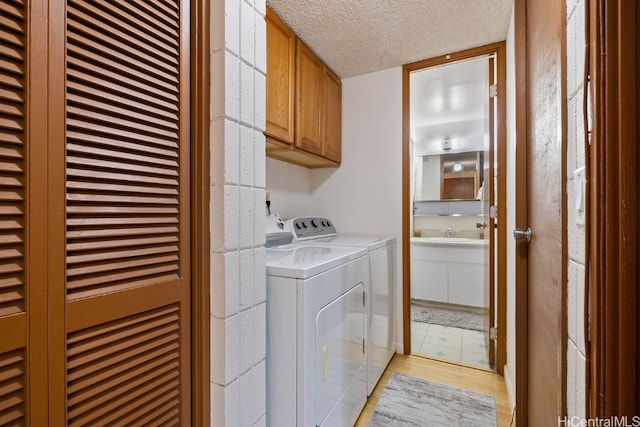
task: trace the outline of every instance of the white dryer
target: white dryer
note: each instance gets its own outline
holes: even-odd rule
[[[322,245],[358,247],[366,248],[368,252],[370,277],[369,282],[370,286],[366,291],[368,303],[367,346],[368,396],[370,396],[388,364],[395,353],[396,346],[395,309],[395,238],[391,237],[349,235],[338,234],[336,228],[329,219],[320,217],[300,217],[287,220],[284,228],[292,233],[294,242],[312,245]]]
[[[267,297],[267,357],[266,361],[267,387],[267,425],[275,427],[308,426],[346,427],[354,425],[366,402],[367,394],[367,375],[365,349],[366,312],[365,290],[368,286],[368,257],[364,248],[289,244],[266,249]]]

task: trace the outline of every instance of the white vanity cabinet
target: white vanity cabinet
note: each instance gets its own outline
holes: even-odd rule
[[[448,302],[448,265],[440,262],[436,262],[418,258],[413,258],[411,266],[412,272],[411,287],[412,285],[412,298],[429,301],[444,302]]]
[[[478,307],[485,307],[484,276],[484,252],[486,245],[482,240],[452,239],[412,238],[411,246],[411,296],[416,299]]]

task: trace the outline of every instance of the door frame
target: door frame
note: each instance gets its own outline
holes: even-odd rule
[[[506,357],[506,199],[506,184],[505,175],[507,158],[506,150],[506,43],[503,41],[403,65],[403,111],[402,184],[402,257],[403,307],[403,332],[404,354],[411,354],[410,306],[411,302],[411,265],[410,240],[411,236],[410,181],[411,176],[409,159],[410,149],[410,112],[409,79],[410,73],[417,70],[489,54],[497,53],[498,59],[496,66],[497,70],[498,98],[497,107],[497,134],[496,145],[499,176],[497,187],[498,218],[503,219],[498,222],[496,247],[497,251],[496,257],[497,263],[496,273],[497,291],[497,317],[498,331],[496,369],[498,373],[503,374]]]
[[[515,399],[516,425],[528,426],[528,302],[527,298],[528,290],[528,244],[516,245],[515,264],[515,338],[515,347],[516,351],[515,364]],[[515,150],[516,171],[526,171],[527,157],[527,64],[526,37],[527,32],[526,11],[526,0],[516,0],[514,6],[514,25],[515,85],[516,89],[515,104],[515,131],[517,144]],[[516,191],[515,204],[515,228],[526,229],[528,223],[526,191]],[[516,173],[515,188],[527,189],[527,178],[526,173]]]
[[[192,297],[191,306],[191,419],[192,425],[201,426],[210,425],[211,388],[210,383],[210,247],[210,136],[209,132],[210,114],[210,0],[191,0],[191,192],[191,293]]]
[[[587,0],[589,55],[587,61],[591,82],[590,91],[593,120],[590,151],[587,160],[587,192],[589,199],[587,214],[587,254],[590,271],[587,284],[589,291],[585,306],[591,313],[591,325],[585,331],[589,339],[587,343],[587,418],[629,415],[636,415],[640,410],[640,370],[637,366],[637,360],[640,355],[640,293],[637,288],[640,268],[639,225],[640,151],[637,146],[640,129],[637,119],[640,109],[639,85],[640,71],[640,9],[635,0]]]

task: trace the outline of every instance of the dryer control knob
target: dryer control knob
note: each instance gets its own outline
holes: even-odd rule
[[[311,221],[311,225],[315,228],[319,227],[318,226],[315,219],[314,219],[312,220]]]

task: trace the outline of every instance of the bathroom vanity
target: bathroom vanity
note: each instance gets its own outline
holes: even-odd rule
[[[478,307],[485,307],[484,275],[485,250],[488,242],[481,239],[471,239],[451,237],[411,237],[411,294],[414,299]]]

